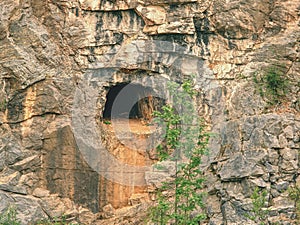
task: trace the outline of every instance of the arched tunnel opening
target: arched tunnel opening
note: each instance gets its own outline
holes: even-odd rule
[[[106,96],[106,101],[103,112],[103,119],[110,119],[114,118],[127,119],[139,119],[150,120],[154,111],[159,110],[165,101],[158,97],[154,97],[153,94],[154,93],[152,89],[148,87],[145,87],[139,84],[120,83],[110,88]]]
[[[108,87],[105,102],[102,113],[103,122],[100,126],[101,131],[100,134],[108,152],[121,163],[138,167],[142,167],[153,164],[156,158],[155,148],[157,139],[159,130],[155,124],[151,121],[154,111],[160,111],[165,102],[163,98],[156,97],[159,90],[155,90],[150,87],[146,87],[141,84],[125,83],[126,82],[113,85]],[[115,208],[127,206],[131,199],[141,195],[145,200],[149,198],[147,191],[146,183],[140,184],[135,181],[138,176],[143,182],[145,178],[143,173],[136,174],[118,167],[111,175],[113,177],[122,174],[122,178],[133,179],[132,184],[129,185],[111,181],[105,181],[102,179],[99,185],[99,192],[102,196],[99,196],[100,208],[110,203]]]

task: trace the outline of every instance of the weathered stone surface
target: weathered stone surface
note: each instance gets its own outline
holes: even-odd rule
[[[228,2],[228,4],[223,5],[223,2],[219,2],[214,5],[215,14],[212,19],[214,26],[213,26],[218,33],[226,38],[231,39],[243,39],[247,38],[251,39],[253,35],[254,35],[262,30],[267,16],[265,12],[269,12],[270,8],[269,3],[264,1],[259,2],[253,1],[245,1],[241,0],[241,1]]]
[[[148,207],[148,204],[138,204],[138,205],[126,207],[115,211],[116,217],[117,218],[112,218],[107,220],[97,221],[93,222],[93,224],[98,225],[116,225],[121,224],[119,225],[134,224],[140,224],[144,222],[145,222],[145,214]]]
[[[251,176],[256,176],[263,175],[264,171],[253,162],[249,161],[247,161],[241,154],[237,154],[232,156],[232,159],[225,163],[219,173],[220,176],[222,181],[234,180],[243,178]]]
[[[19,180],[21,175],[20,172],[7,169],[2,172],[0,179],[0,190],[2,190],[10,192],[18,193],[22,194],[26,194],[26,191],[24,187],[18,185]]]
[[[103,217],[105,219],[106,219],[110,218],[114,216],[114,213],[115,209],[111,206],[113,205],[109,204],[107,205],[102,208],[103,210],[102,218]]]
[[[166,86],[157,84],[163,79],[180,82],[191,73],[195,75],[199,116],[204,117],[214,135],[210,142],[210,154],[205,157],[203,167],[208,178],[207,185],[208,224],[252,224],[244,215],[251,210],[251,191],[257,186],[267,190],[269,198],[270,221],[280,221],[284,224],[293,224],[295,207],[286,194],[286,189],[299,183],[300,118],[299,55],[299,1],[293,0],[280,1],[256,0],[219,1],[201,0],[100,0],[33,0],[29,1],[1,0],[0,5],[0,207],[0,214],[11,204],[16,205],[22,225],[44,218],[65,215],[83,224],[140,224],[144,221],[147,205],[156,198],[152,192],[174,173],[174,164],[165,161],[166,171],[159,171],[152,168],[142,169],[140,179],[149,186],[125,186],[100,176],[95,165],[89,165],[89,159],[97,163],[98,158],[93,154],[82,153],[81,142],[87,143],[87,147],[93,147],[94,141],[104,137],[108,150],[121,162],[139,166],[152,163],[155,158],[154,144],[144,140],[146,136],[121,134],[138,149],[148,144],[148,151],[133,151],[122,144],[114,134],[100,126],[109,88],[117,84],[138,81],[152,87],[158,92],[164,92]],[[287,93],[281,104],[271,106],[267,97],[260,94],[259,86],[254,82],[253,75],[262,76],[271,66],[279,66],[289,83]],[[108,169],[115,169],[119,177],[126,177],[130,172],[104,162]],[[86,132],[78,139],[75,130],[76,125]],[[94,134],[91,124],[96,124],[98,134]]]
[[[165,9],[163,7],[159,6],[149,6],[145,7],[141,6],[138,6],[136,9],[144,19],[147,25],[158,25],[162,24],[166,22],[166,17],[167,17],[166,13],[167,13]]]
[[[46,213],[52,218],[59,218],[63,216],[64,214],[68,213],[68,215],[69,215],[75,212],[75,216],[77,216],[79,214],[74,203],[74,202],[71,201],[71,204],[65,204],[65,199],[57,196],[57,194],[49,195],[46,193],[40,197],[41,201],[40,205],[41,205]]]
[[[245,217],[245,212],[247,211],[243,209],[242,205],[238,201],[234,201],[233,203],[230,202],[226,202],[226,203],[222,205],[222,212],[224,212],[226,218],[227,224],[234,225],[238,223],[245,224],[249,224],[253,225],[257,223]]]
[[[164,182],[171,178],[170,177],[175,175],[176,171],[175,164],[175,162],[171,161],[165,161],[157,163],[152,169],[154,169],[145,173],[145,177],[147,184],[153,185],[158,188],[159,187],[161,186],[163,182]]]
[[[0,190],[0,201],[1,199],[0,212],[2,213],[4,212],[10,207],[14,208],[17,212],[17,218],[21,223],[22,224],[28,224],[36,222],[40,219],[46,218],[47,216],[44,212],[40,205],[40,203],[38,199],[29,196],[19,195],[14,194],[10,195],[8,192],[4,192]]]
[[[280,210],[278,211],[282,210],[291,209],[295,206],[292,205],[294,204],[292,200],[287,197],[289,196],[280,196],[278,197],[273,199],[274,206],[271,207],[272,210]]]
[[[46,218],[47,216],[43,210],[38,199],[31,197],[16,195],[12,195],[16,203],[16,209],[18,213],[19,211],[18,218],[20,218],[22,224],[27,224],[35,222],[39,219],[37,218]]]
[[[13,165],[12,168],[18,171],[21,171],[29,169],[33,169],[40,166],[41,165],[40,160],[40,158],[36,155],[29,157],[24,159],[24,160],[18,162]]]
[[[36,188],[33,192],[32,195],[39,198],[46,197],[48,197],[50,195],[50,191],[45,189],[40,188]]]
[[[98,10],[109,11],[122,10],[126,10],[132,8],[134,8],[137,4],[137,2],[133,1],[122,0],[110,1],[101,1],[100,3],[96,1],[92,0],[81,0],[79,1],[80,7],[81,9],[86,10]],[[69,5],[70,8],[73,6]]]

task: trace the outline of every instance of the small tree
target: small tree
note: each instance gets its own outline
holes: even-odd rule
[[[190,225],[197,224],[206,217],[204,213],[198,213],[204,207],[203,200],[203,193],[201,190],[203,187],[204,177],[200,167],[202,157],[207,151],[207,145],[209,136],[204,130],[203,122],[199,121],[197,114],[194,109],[194,98],[196,93],[193,89],[193,84],[191,80],[185,80],[182,85],[175,83],[168,83],[168,89],[172,98],[172,103],[163,106],[161,112],[155,111],[154,114],[156,120],[164,123],[166,127],[165,143],[158,146],[157,151],[159,161],[168,160],[174,161],[175,165],[175,174],[172,180],[164,182],[162,186],[157,192],[157,205],[150,210],[150,220],[156,224],[164,225],[172,223],[178,225]],[[174,191],[170,196],[170,190]]]
[[[251,195],[252,203],[251,215],[249,214],[246,215],[248,218],[256,222],[258,222],[259,225],[264,225],[268,224],[268,221],[267,220],[269,212],[267,208],[267,192],[266,190],[260,191],[261,190],[257,187],[256,187]]]

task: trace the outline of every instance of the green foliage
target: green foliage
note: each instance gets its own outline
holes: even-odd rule
[[[289,86],[289,80],[284,76],[285,74],[283,70],[278,65],[277,67],[273,66],[273,67],[268,68],[262,75],[254,74],[253,80],[256,85],[256,87],[258,90],[260,95],[267,100],[270,105],[274,105],[282,103],[285,97],[288,92]]]
[[[253,192],[251,196],[252,202],[252,206],[251,215],[246,215],[248,218],[254,221],[259,223],[260,225],[264,225],[268,224],[267,220],[269,212],[267,208],[267,196],[268,194],[266,190],[261,191],[260,188],[256,187]]]
[[[203,199],[204,194],[201,190],[203,186],[204,177],[200,169],[201,159],[203,155],[207,152],[207,147],[209,136],[204,130],[203,122],[199,121],[194,110],[193,99],[196,93],[193,89],[193,84],[191,80],[185,80],[182,85],[175,83],[169,83],[168,88],[169,92],[172,97],[172,103],[163,106],[161,112],[154,112],[155,120],[165,123],[166,129],[165,142],[157,147],[157,153],[160,161],[167,160],[174,161],[176,170],[175,177],[169,181],[163,183],[162,187],[158,190],[157,197],[157,205],[150,209],[150,220],[156,224],[165,225],[165,224],[190,225],[197,224],[207,216],[203,213],[198,212],[204,208]],[[192,214],[198,214],[193,217]],[[173,190],[172,194],[169,193]]]
[[[0,225],[19,225],[21,224],[18,220],[16,216],[17,214],[16,209],[14,207],[10,206],[3,214],[0,214]]]
[[[7,106],[7,104],[6,99],[2,99],[4,100],[0,100],[0,111],[5,111],[5,110]]]
[[[300,187],[296,185],[295,187],[291,188],[288,189],[289,196],[293,201],[294,199],[296,209],[296,213],[297,219],[298,224],[300,224]]]
[[[67,221],[67,217],[64,215],[63,215],[59,217],[56,217],[48,219],[44,219],[35,223],[34,225],[74,225],[76,224],[76,225],[79,223],[74,223],[70,222]]]
[[[161,187],[161,190],[158,191],[157,196],[157,205],[154,207],[150,208],[149,215],[150,220],[155,224],[160,225],[164,225],[168,223],[168,222],[171,218],[168,214],[168,213],[170,210],[171,206],[171,202],[167,201],[167,197],[165,193],[164,194]]]
[[[68,222],[66,217],[64,215],[59,218],[56,217],[51,219],[46,219],[36,222],[35,225],[73,225],[73,224],[75,225],[75,223]]]
[[[290,188],[288,189],[289,195],[291,199],[297,201],[297,202],[300,201],[300,187],[296,186],[292,188]]]
[[[109,120],[104,120],[103,123],[107,125],[110,125],[111,123],[111,121]]]
[[[0,225],[19,225],[22,223],[16,218],[17,213],[16,209],[14,207],[10,206],[4,213],[0,214]],[[64,216],[62,216],[59,218],[45,219],[34,223],[34,225],[75,225],[74,223],[67,222],[67,218]]]

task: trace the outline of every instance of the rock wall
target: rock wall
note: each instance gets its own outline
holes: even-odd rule
[[[136,192],[115,190],[119,193],[131,193],[125,198],[129,201],[128,206],[112,202],[115,183],[98,174],[104,169],[113,167],[97,165],[98,153],[92,150],[101,136],[100,121],[109,87],[119,83],[138,82],[151,86],[156,93],[165,90],[164,80],[180,82],[186,76],[194,74],[199,95],[197,101],[199,116],[204,117],[215,137],[210,141],[210,155],[205,159],[208,193],[207,210],[210,224],[252,224],[244,215],[252,208],[250,196],[255,186],[266,189],[268,193],[268,205],[271,211],[269,221],[281,224],[295,224],[295,204],[287,195],[287,188],[300,183],[299,172],[300,125],[300,65],[299,61],[300,21],[300,0],[236,0],[167,0],[132,1],[128,0],[30,0],[1,0],[0,5],[0,207],[1,213],[11,204],[16,206],[23,225],[40,219],[65,215],[84,224],[141,224],[147,206],[143,188]],[[259,86],[264,87],[264,79],[258,84],[254,77],[261,76],[272,67],[277,67],[289,84],[281,102],[270,104],[270,98],[260,93]],[[138,186],[135,182],[144,182],[142,175],[139,180],[132,178],[130,187]],[[137,170],[124,169],[138,176]],[[114,150],[121,148],[119,143]]]

